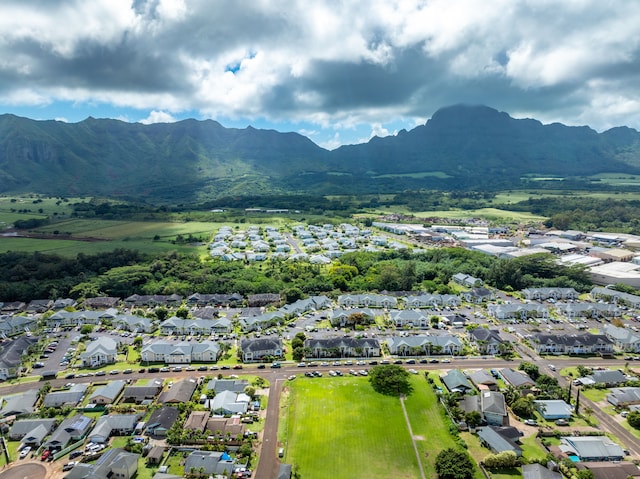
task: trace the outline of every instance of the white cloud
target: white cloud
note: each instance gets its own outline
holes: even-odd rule
[[[60,101],[153,111],[143,122],[172,121],[182,112],[195,111],[204,117],[303,123],[332,137],[326,144],[334,145],[333,131],[343,143],[364,137],[369,127],[380,136],[390,133],[381,127],[398,120],[420,124],[438,108],[456,103],[486,104],[510,113],[524,112],[540,119],[597,126],[626,124],[640,129],[640,36],[636,35],[640,18],[640,2],[626,2],[615,8],[602,1],[500,0],[413,0],[346,2],[293,0],[242,2],[215,0],[64,0],[34,3],[18,0],[0,2],[0,106],[9,111],[12,105],[50,105]]]
[[[148,117],[139,121],[139,122],[143,124],[166,123],[172,123],[177,120],[170,114],[162,111],[151,111]]]

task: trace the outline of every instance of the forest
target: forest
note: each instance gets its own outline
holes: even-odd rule
[[[457,248],[437,248],[418,254],[407,252],[358,252],[345,254],[338,261],[326,266],[314,265],[307,262],[269,261],[261,263],[228,262],[173,252],[151,257],[133,251],[121,249],[108,253],[78,256],[72,259],[38,253],[6,253],[0,255],[0,297],[5,301],[27,301],[35,299],[71,297],[77,299],[100,296],[128,297],[133,294],[180,294],[184,296],[194,293],[239,293],[243,295],[261,293],[281,293],[287,303],[309,295],[321,294],[336,295],[344,292],[395,291],[414,291],[452,293],[450,282],[452,275],[460,272],[484,279],[487,284],[507,291],[533,287],[560,286],[586,291],[592,286],[584,268],[558,265],[551,254],[539,254],[511,260],[499,259],[480,253]]]

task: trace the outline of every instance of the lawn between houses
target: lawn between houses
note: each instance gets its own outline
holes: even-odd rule
[[[374,392],[366,378],[343,377],[339,378],[312,378],[300,377],[289,383],[288,408],[284,408],[286,416],[281,423],[280,438],[286,438],[284,462],[293,464],[296,471],[306,479],[327,478],[371,479],[392,477],[413,479],[421,476],[409,433],[398,398],[384,396]],[[405,404],[426,477],[435,477],[434,461],[438,452],[447,447],[455,447],[455,442],[449,433],[448,426],[438,406],[435,394],[431,391],[423,377],[417,376],[412,378],[415,390]],[[478,470],[477,477],[482,477]]]

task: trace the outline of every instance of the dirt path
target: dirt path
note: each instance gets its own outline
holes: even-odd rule
[[[277,436],[281,395],[283,386],[286,380],[282,378],[276,378],[271,384],[264,430],[263,431],[262,443],[259,462],[255,472],[254,479],[272,479],[277,477],[280,465],[280,461],[277,457],[278,440]]]
[[[426,479],[426,478],[420,456],[415,439],[409,420],[404,401],[405,400],[404,396],[400,396],[400,402],[411,439],[418,465],[420,471],[421,479]]]

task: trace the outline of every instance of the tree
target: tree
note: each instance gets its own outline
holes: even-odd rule
[[[136,336],[134,339],[133,343],[135,347],[141,347],[143,343],[143,339],[142,336]]]
[[[591,369],[587,367],[582,365],[578,365],[577,368],[578,377],[585,377],[590,375],[591,373]]]
[[[93,326],[89,324],[86,324],[81,327],[80,332],[82,335],[86,335],[90,334],[93,330]]]
[[[585,470],[581,470],[577,471],[576,475],[577,479],[595,479],[595,475],[594,475],[593,471],[586,469]]]
[[[519,366],[518,369],[524,372],[531,377],[532,380],[536,381],[540,375],[538,366],[530,362],[522,361]]]
[[[465,451],[448,448],[441,451],[438,454],[435,461],[435,469],[440,479],[467,479],[473,477],[474,473],[474,465],[468,454]]]
[[[480,425],[482,421],[482,416],[480,412],[476,411],[470,411],[465,414],[465,418],[464,418],[466,423],[469,427],[474,428]]]
[[[487,468],[505,468],[514,467],[518,465],[518,459],[514,451],[505,451],[495,454],[490,454],[484,458],[483,463]]]
[[[516,400],[511,406],[513,412],[518,416],[528,418],[532,417],[534,413],[534,409],[533,398],[529,396],[525,397],[522,397]]]
[[[398,365],[390,364],[375,366],[369,371],[369,381],[375,391],[382,394],[393,396],[408,395],[412,393],[413,388],[410,382],[410,375],[405,369]]]
[[[634,428],[636,429],[640,429],[640,411],[631,411],[627,416],[627,420],[629,424],[630,425]]]

